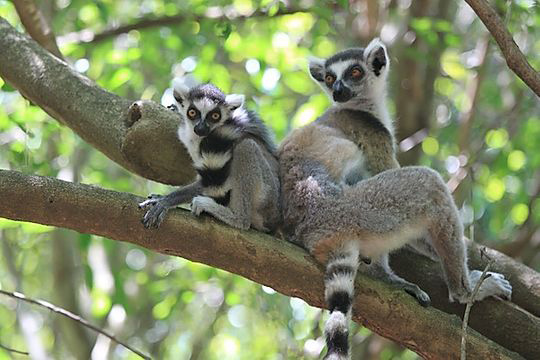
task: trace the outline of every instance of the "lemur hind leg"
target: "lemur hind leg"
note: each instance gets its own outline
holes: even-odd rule
[[[374,261],[369,265],[367,267],[367,273],[376,278],[392,285],[393,286],[404,290],[411,295],[415,297],[422,306],[429,306],[431,302],[429,295],[425,292],[416,284],[409,282],[395,274],[391,269],[388,263],[388,254],[384,254],[378,259]]]
[[[466,246],[463,240],[463,232],[457,214],[450,214],[450,216],[439,219],[432,225],[429,231],[433,246],[439,256],[447,284],[449,293],[449,299],[451,302],[456,301],[460,303],[466,303],[469,299],[472,291],[480,279],[482,271],[474,270],[469,273],[467,262]],[[510,283],[506,280],[502,274],[489,272],[487,277],[481,285],[478,292],[475,297],[474,301],[480,301],[487,297],[494,296],[499,296],[506,299],[510,299],[512,290]]]

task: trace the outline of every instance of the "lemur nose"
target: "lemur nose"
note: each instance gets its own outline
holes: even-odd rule
[[[346,102],[351,99],[352,95],[353,95],[350,89],[345,85],[343,83],[340,79],[339,81],[338,81],[334,84],[332,88],[333,92],[333,97],[334,101],[341,102]]]
[[[336,93],[341,94],[339,93],[343,92],[344,87],[342,81],[340,80],[338,81],[336,81],[333,86],[333,92]]]
[[[206,136],[209,134],[210,130],[210,129],[207,123],[203,121],[200,121],[195,125],[194,130],[195,134],[199,136]]]

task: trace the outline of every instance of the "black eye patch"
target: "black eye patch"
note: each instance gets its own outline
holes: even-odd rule
[[[354,64],[350,66],[349,66],[344,73],[344,79],[356,81],[360,80],[364,77],[365,73],[365,71],[363,67],[359,64]]]
[[[323,80],[328,88],[331,89],[334,82],[335,82],[337,78],[333,71],[327,70]]]
[[[199,118],[200,118],[201,114],[199,110],[192,106],[190,106],[187,111],[187,117],[191,120],[195,120]]]
[[[207,122],[214,123],[219,122],[221,119],[221,112],[219,108],[216,108],[207,113],[205,121],[206,120]]]

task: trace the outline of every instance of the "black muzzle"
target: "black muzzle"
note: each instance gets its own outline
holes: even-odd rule
[[[333,91],[333,97],[334,101],[343,103],[348,101],[352,98],[353,94],[351,90],[345,85],[343,83],[340,79],[339,81],[338,81],[334,84],[332,89]]]

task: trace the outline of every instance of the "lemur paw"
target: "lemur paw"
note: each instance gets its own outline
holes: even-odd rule
[[[140,209],[147,209],[147,210],[141,221],[146,229],[157,229],[163,220],[169,208],[163,204],[163,196],[154,194],[148,196],[148,200],[146,200],[138,204]]]
[[[425,292],[418,286],[414,284],[403,284],[403,289],[409,294],[416,298],[417,300],[421,306],[426,307],[430,306],[431,302],[429,295]]]
[[[148,195],[147,200],[144,201],[138,204],[139,209],[145,209],[155,205],[155,203],[159,202],[160,199],[164,197],[162,195],[154,194],[150,194],[152,195]]]
[[[215,203],[215,202],[212,198],[204,196],[197,196],[193,198],[191,205],[191,210],[194,215],[199,216],[202,212],[207,211],[205,212],[210,212],[210,210]]]
[[[512,287],[508,280],[504,276],[503,274],[492,272],[486,272],[489,276],[485,278],[480,287],[475,297],[474,301],[480,301],[488,297],[493,296],[498,296],[506,300],[511,300]],[[473,270],[470,273],[471,288],[474,289],[474,288],[480,279],[483,271]]]

